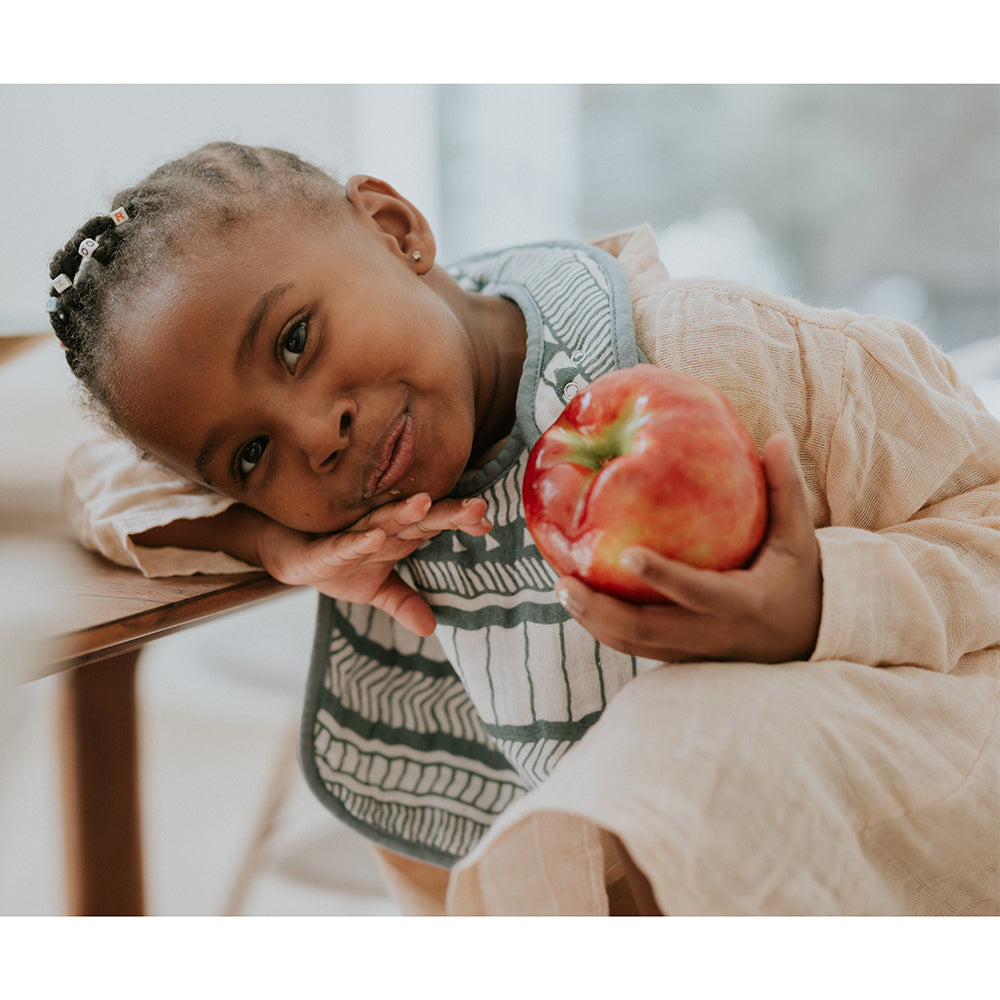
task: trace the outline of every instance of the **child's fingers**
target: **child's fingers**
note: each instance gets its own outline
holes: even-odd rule
[[[446,530],[459,530],[471,535],[480,535],[488,533],[492,528],[492,524],[486,517],[486,502],[480,498],[470,498],[462,501],[439,501],[432,506],[425,516],[415,523],[400,529],[399,537],[406,539],[429,538]]]
[[[361,523],[369,527],[378,527],[384,529],[388,535],[396,533],[402,528],[419,522],[426,517],[432,506],[430,494],[420,493],[399,502],[387,504],[377,508]]]
[[[572,577],[563,577],[557,583],[555,588],[558,599],[569,614],[582,623],[600,641],[617,648],[622,639],[633,634],[638,624],[636,610],[625,603],[593,589]]]
[[[623,550],[621,562],[623,567],[634,574],[672,603],[695,611],[710,611],[729,595],[731,587],[726,577],[717,571],[700,569],[679,561],[668,559],[649,549],[636,546]]]
[[[450,523],[456,527],[477,527],[482,524],[489,524],[487,517],[487,504],[485,499],[476,497],[463,500],[457,510],[450,513]]]
[[[389,575],[371,603],[393,617],[400,625],[418,636],[425,637],[433,633],[436,627],[436,619],[433,611],[423,596],[404,582],[394,571]]]
[[[804,491],[796,471],[788,439],[783,433],[771,437],[765,444],[763,458],[768,491],[769,513],[768,545],[786,551],[797,551],[801,546],[811,544],[814,528]]]
[[[394,535],[406,540],[418,540],[432,537],[442,531],[456,529],[472,534],[486,534],[493,526],[486,517],[486,502],[481,498],[469,498],[465,500],[443,500],[433,503],[429,494],[421,493],[397,503],[388,504],[378,508],[358,525],[381,528],[389,535]]]
[[[589,633],[600,642],[627,654],[657,659],[679,661],[689,659],[691,655],[684,649],[690,630],[693,614],[682,608],[665,605],[656,606],[654,615],[649,614],[650,608],[634,605],[594,590],[573,577],[563,577],[557,583],[556,592],[560,601],[569,613],[586,628]]]
[[[307,585],[314,586],[342,570],[349,571],[381,549],[387,539],[382,529],[372,529],[365,532],[351,532],[303,541],[298,539],[275,546],[268,552],[264,565],[275,578],[292,585]]]
[[[462,501],[444,500],[436,502],[420,522],[421,526],[431,530],[444,530],[452,528],[475,526],[484,521],[487,507],[485,499],[479,498],[468,498]]]
[[[372,528],[362,532],[347,532],[325,537],[308,544],[306,554],[306,561],[311,563],[318,574],[330,569],[349,566],[380,551],[387,541],[386,532],[380,528]]]

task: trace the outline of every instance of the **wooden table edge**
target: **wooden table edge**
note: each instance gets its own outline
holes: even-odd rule
[[[60,687],[59,719],[68,913],[76,915],[140,916],[146,912],[136,693],[136,674],[140,651],[147,643],[297,588],[284,585],[263,572],[215,578],[187,578],[180,592],[166,584],[163,589],[170,597],[158,606],[145,604],[92,626],[79,627],[52,638],[49,664],[63,674]],[[117,569],[95,561],[99,575],[118,574]]]
[[[232,583],[174,600],[168,604],[124,615],[116,620],[53,635],[49,655],[50,665],[64,669],[74,668],[137,649],[150,642],[285,592],[291,593],[297,588],[281,583],[264,573],[234,576]]]

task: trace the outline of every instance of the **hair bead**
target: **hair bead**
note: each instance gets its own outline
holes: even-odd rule
[[[88,391],[91,400],[113,421],[108,391],[115,367],[107,363],[114,351],[104,326],[113,295],[124,294],[128,286],[144,281],[166,255],[175,238],[191,239],[189,209],[194,209],[200,217],[215,212],[226,218],[252,210],[262,192],[277,205],[304,198],[324,207],[344,197],[344,187],[324,172],[289,153],[263,148],[253,149],[227,143],[211,143],[185,157],[162,165],[141,181],[115,195],[111,211],[89,218],[53,256],[49,263],[50,295],[59,296],[57,308],[47,313],[54,332],[67,347],[67,363]]]

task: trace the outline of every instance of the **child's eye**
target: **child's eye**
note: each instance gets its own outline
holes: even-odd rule
[[[308,323],[304,320],[295,324],[284,337],[280,345],[281,358],[291,374],[294,374],[298,362],[305,349],[308,337]]]
[[[268,441],[267,437],[259,437],[249,442],[238,452],[237,461],[239,477],[241,481],[252,472],[263,456]]]

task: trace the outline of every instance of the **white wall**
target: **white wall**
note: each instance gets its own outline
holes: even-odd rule
[[[443,264],[482,250],[551,237],[578,237],[581,163],[580,122],[580,88],[575,85],[424,85],[368,85],[355,88],[354,106],[357,153],[353,170],[380,176],[421,209],[435,233]]]
[[[349,173],[369,174],[387,182],[421,211],[437,236],[442,223],[441,193],[438,130],[439,126],[438,87],[430,84],[417,85],[365,85],[354,88],[353,101],[354,129],[357,141],[355,157]]]
[[[574,85],[544,87],[507,85],[7,85],[0,86],[0,299],[0,334],[48,329],[44,306],[48,291],[47,266],[51,256],[89,216],[112,209],[111,196],[163,162],[214,138],[288,148],[342,178],[359,171],[386,179],[423,212],[436,233],[443,262],[483,249],[552,236],[571,237],[576,234],[580,183],[579,88]]]
[[[286,147],[338,175],[350,172],[356,149],[353,86],[37,85],[2,85],[0,89],[0,323],[0,334],[48,329],[44,306],[48,294],[47,267],[51,255],[89,216],[112,209],[109,198],[119,189],[135,182],[159,164],[214,138]]]
[[[453,85],[440,88],[442,186],[447,193],[443,222],[439,237],[449,259],[499,247],[549,238],[580,238],[579,207],[582,168],[581,155],[580,88],[576,85]]]

